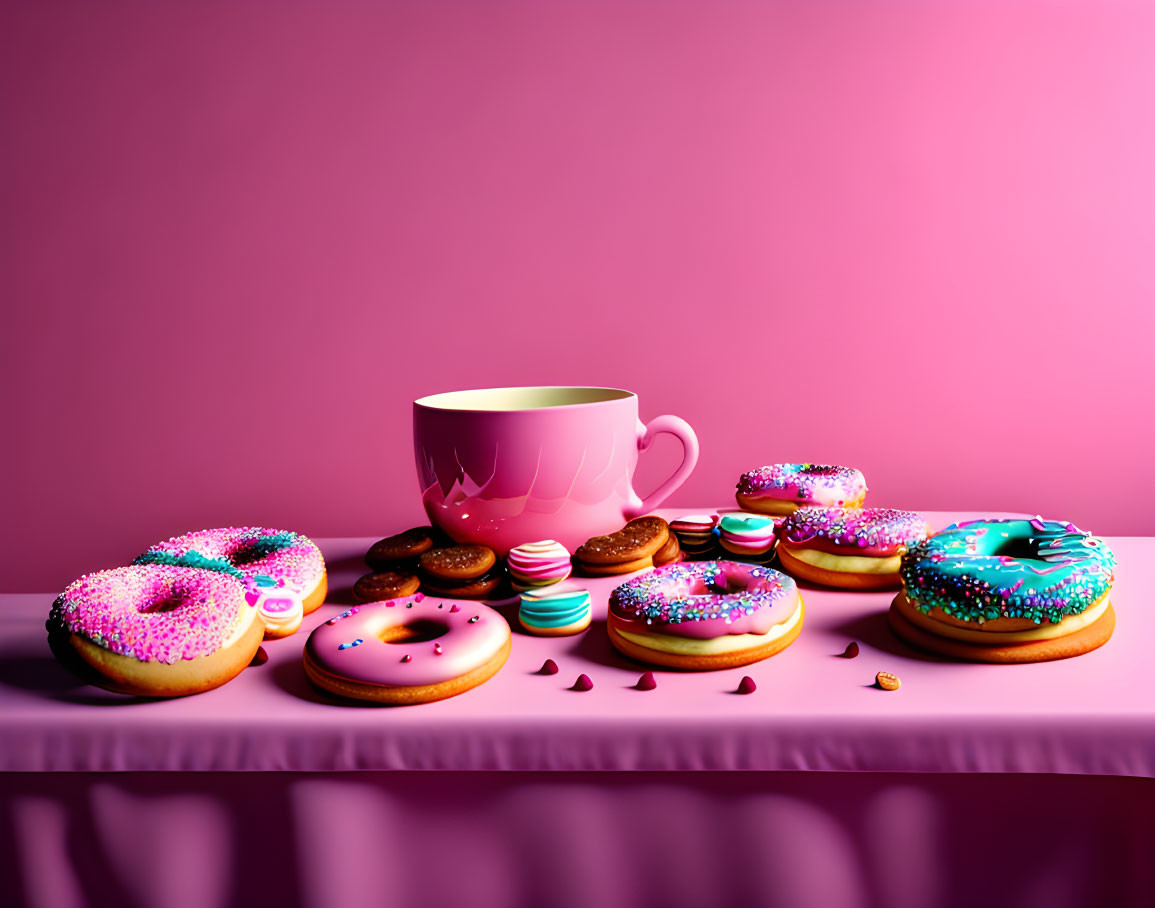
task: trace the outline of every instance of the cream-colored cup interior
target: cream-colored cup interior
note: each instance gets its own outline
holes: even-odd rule
[[[420,406],[433,409],[475,411],[517,411],[598,403],[628,398],[633,396],[631,392],[619,389],[578,387],[516,387],[470,390],[441,393],[418,399],[415,403]]]

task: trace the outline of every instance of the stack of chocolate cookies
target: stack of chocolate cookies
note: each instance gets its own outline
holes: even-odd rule
[[[492,549],[482,545],[456,545],[440,532],[430,527],[417,527],[377,541],[367,553],[364,559],[373,572],[360,578],[353,586],[353,597],[359,604],[409,596],[421,590],[433,594],[456,598],[489,598],[495,593],[505,576],[505,570]]]
[[[661,518],[650,516],[632,520],[622,529],[610,535],[593,537],[577,549],[574,556],[578,566],[587,576],[599,576],[624,574],[681,560],[681,553],[677,536],[671,532],[668,523]]]

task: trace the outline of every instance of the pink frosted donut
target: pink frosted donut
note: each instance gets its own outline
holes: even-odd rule
[[[750,664],[782,651],[796,638],[803,624],[803,604],[796,585],[790,577],[766,567],[728,561],[665,565],[620,585],[611,595],[607,626],[612,644],[626,655],[646,662],[686,669],[718,669]]]
[[[345,697],[394,704],[414,704],[447,698],[476,687],[494,675],[508,659],[511,642],[510,627],[498,612],[480,603],[427,597],[420,593],[415,596],[355,606],[316,628],[307,641],[303,657],[306,674],[319,687]]]
[[[245,583],[249,603],[256,606],[265,625],[267,637],[283,637],[295,632],[300,626],[303,615],[311,613],[323,602],[327,591],[327,577],[323,556],[312,541],[299,533],[269,528],[241,527],[203,530],[179,536],[153,546],[135,560],[135,564],[169,564],[210,569],[229,574]]]
[[[783,463],[770,465],[742,474],[737,485],[736,498],[739,506],[746,510],[776,515],[786,515],[800,507],[815,506],[860,507],[865,498],[867,487],[862,473],[854,468],[828,465]]]
[[[79,578],[54,603],[46,626],[53,651],[67,667],[79,670],[82,677],[108,689],[145,696],[181,696],[207,690],[227,682],[249,664],[259,647],[264,629],[255,609],[246,603],[244,586],[235,579],[218,572],[163,565],[139,565],[102,571]]]
[[[559,543],[551,540],[537,542],[520,545],[510,550],[507,560],[514,589],[520,593],[530,588],[546,586],[561,582],[570,576],[572,569],[571,557],[569,551]]]
[[[857,509],[831,508],[801,508],[787,517],[779,529],[778,555],[783,567],[794,576],[813,582],[841,588],[860,589],[898,588],[902,553],[927,536],[928,530],[925,520],[915,512],[882,508]]]

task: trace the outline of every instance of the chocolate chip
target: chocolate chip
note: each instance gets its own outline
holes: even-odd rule
[[[757,686],[754,681],[750,676],[744,676],[741,680],[738,686],[737,693],[742,694],[751,694],[757,690]]]
[[[559,672],[559,668],[556,662],[551,659],[546,659],[542,666],[538,671],[537,674],[544,675],[554,675]]]
[[[636,689],[642,691],[648,691],[656,689],[657,685],[654,673],[648,671],[641,675],[635,686]]]
[[[852,641],[847,646],[842,654],[842,657],[847,658],[854,658],[858,656],[860,651],[859,643]]]
[[[585,692],[593,689],[593,683],[587,674],[584,673],[579,675],[571,689],[572,690],[581,692]]]

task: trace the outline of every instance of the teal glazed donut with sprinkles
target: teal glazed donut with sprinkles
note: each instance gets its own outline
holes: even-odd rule
[[[244,584],[248,603],[255,606],[265,625],[265,638],[276,638],[290,635],[300,627],[303,616],[315,611],[323,602],[327,593],[327,575],[324,560],[318,548],[308,537],[286,530],[257,527],[232,527],[196,531],[156,544],[134,560],[134,564],[160,564],[213,570],[233,577]]]
[[[1067,522],[1036,519],[975,520],[955,525],[911,547],[903,557],[900,572],[903,589],[890,609],[891,626],[907,641],[942,654],[995,662],[1031,662],[1079,655],[1104,644],[1112,633],[1116,617],[1109,596],[1114,582],[1115,556],[1105,542]]]

